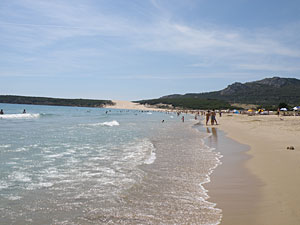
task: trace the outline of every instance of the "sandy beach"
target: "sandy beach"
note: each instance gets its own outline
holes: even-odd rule
[[[300,179],[300,117],[269,116],[225,115],[218,117],[219,123],[218,129],[225,131],[226,135],[240,143],[250,146],[250,150],[245,153],[250,156],[249,160],[245,161],[245,166],[254,176],[258,178],[256,188],[259,192],[259,201],[254,212],[250,209],[253,205],[251,198],[246,196],[239,207],[248,208],[252,215],[244,215],[252,220],[245,220],[243,224],[279,224],[293,225],[300,223],[300,197],[299,193]],[[243,216],[233,215],[229,215],[224,214],[224,224],[239,224],[234,220]],[[293,146],[296,150],[287,150],[288,146]]]
[[[158,108],[152,107],[148,107],[144,105],[141,105],[141,104],[128,101],[116,100],[112,100],[115,105],[109,105],[105,108],[118,109],[124,109],[139,110],[143,110],[160,111],[163,110]]]
[[[212,176],[212,182],[207,185],[212,200],[218,204],[222,209],[224,214],[222,224],[228,224],[232,225],[236,224],[277,225],[292,225],[299,224],[300,220],[300,196],[299,192],[300,182],[300,117],[289,116],[261,115],[250,116],[246,115],[225,114],[217,118],[220,125],[214,126],[219,135],[225,135],[230,138],[226,143],[217,143],[223,146],[225,156],[223,165]],[[133,103],[125,101],[113,101],[117,104],[113,108],[135,109],[142,110],[158,110]],[[238,146],[230,141],[234,141],[244,145]],[[293,146],[295,150],[286,150],[289,146]],[[214,127],[208,126],[207,128],[211,129]],[[224,130],[224,134],[219,133]],[[231,146],[235,146],[234,150]]]

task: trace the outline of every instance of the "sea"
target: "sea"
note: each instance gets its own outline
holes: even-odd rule
[[[0,109],[4,110],[4,115],[0,115],[0,224],[37,224],[75,225],[80,224],[189,224],[210,225],[219,224],[222,217],[222,210],[209,200],[209,194],[204,184],[210,182],[210,175],[220,163],[221,154],[205,144],[205,140],[211,134],[205,133],[200,120],[196,120],[192,114],[182,114],[178,117],[176,113],[116,109],[6,104],[0,104]],[[185,116],[185,122],[181,121],[181,116]],[[25,108],[26,114],[22,113]]]

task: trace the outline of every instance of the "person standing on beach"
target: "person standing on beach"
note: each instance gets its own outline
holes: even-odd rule
[[[208,110],[206,114],[206,125],[208,125],[208,120],[209,122],[210,116],[211,114],[209,110]]]
[[[215,110],[213,110],[211,114],[211,125],[214,125],[215,122],[217,126],[218,124],[217,123]]]
[[[0,114],[3,115],[4,114],[3,109],[1,109]]]

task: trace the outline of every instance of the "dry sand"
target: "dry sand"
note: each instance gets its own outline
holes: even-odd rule
[[[292,116],[288,117],[266,116],[228,115],[224,114],[221,118],[218,118],[220,124],[218,128],[225,131],[229,137],[239,142],[250,146],[250,150],[247,153],[251,158],[244,163],[249,172],[258,178],[254,187],[259,189],[259,192],[253,196],[254,192],[249,190],[249,194],[239,195],[243,199],[238,199],[239,207],[244,209],[244,215],[237,215],[238,211],[228,210],[229,214],[224,213],[224,219],[223,224],[229,224],[233,225],[238,224],[277,225],[293,225],[300,224],[300,117],[296,117]],[[296,150],[287,150],[287,146],[293,146]],[[259,196],[258,204],[252,201],[256,201]],[[245,213],[248,207],[249,214]],[[247,189],[247,185],[244,185],[244,189]],[[240,181],[242,187],[243,181]]]
[[[148,107],[144,105],[142,105],[138,103],[134,103],[129,101],[113,100],[112,100],[115,104],[116,105],[108,106],[105,108],[121,109],[125,109],[142,110],[148,110],[157,111],[162,110],[157,108],[152,107]]]

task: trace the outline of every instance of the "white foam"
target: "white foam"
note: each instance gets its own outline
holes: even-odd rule
[[[102,125],[107,126],[111,126],[109,127],[115,126],[119,126],[120,125],[118,121],[114,120],[113,121],[101,123]]]
[[[152,113],[150,112],[146,113],[149,115],[152,115]]]
[[[29,149],[25,147],[19,147],[21,148],[17,148],[17,149],[13,151],[16,152],[22,152],[30,150]]]
[[[19,163],[16,162],[6,162],[7,165],[15,165]]]
[[[120,125],[118,121],[114,120],[112,121],[110,121],[101,123],[85,124],[81,124],[78,126],[90,126],[94,127],[101,126],[110,126],[108,127],[118,126]]]
[[[127,148],[126,155],[125,153],[122,160],[134,162],[138,164],[141,162],[145,164],[153,164],[156,158],[155,148],[153,144],[147,139],[142,139],[144,140],[139,140],[139,141],[128,145]]]
[[[58,154],[46,155],[45,158],[62,158],[64,155],[64,153],[60,153]]]
[[[0,145],[0,148],[10,148],[12,146],[9,144],[5,145]]]
[[[21,199],[23,197],[17,196],[9,196],[8,199],[13,201]]]
[[[4,181],[0,181],[0,190],[8,188],[10,186]]]
[[[29,185],[26,189],[29,190],[33,190],[37,189],[42,188],[52,187],[54,184],[50,182],[41,182],[39,183],[33,183]]]
[[[143,162],[146,164],[150,164],[154,163],[154,162],[156,159],[156,153],[152,151],[151,152],[150,157]]]
[[[25,113],[23,114],[8,114],[0,115],[0,118],[3,119],[30,119],[39,118],[40,114],[35,114]]]
[[[31,181],[31,177],[30,179],[29,174],[22,172],[13,172],[12,174],[8,176],[11,180],[17,181],[20,182],[29,182]]]

